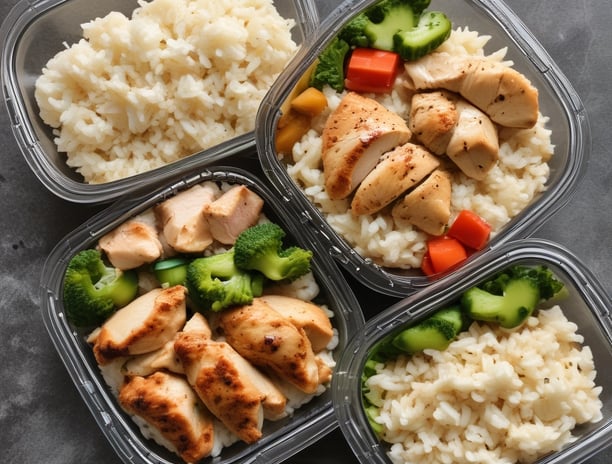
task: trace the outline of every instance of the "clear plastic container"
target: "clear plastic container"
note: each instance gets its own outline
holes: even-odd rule
[[[529,236],[544,222],[568,202],[584,173],[590,150],[590,128],[583,104],[569,82],[547,53],[522,22],[501,0],[432,0],[428,10],[441,10],[452,20],[453,28],[465,27],[491,37],[486,46],[487,54],[507,46],[506,59],[514,62],[514,68],[524,74],[538,90],[541,113],[550,118],[546,127],[552,131],[551,140],[555,148],[549,163],[550,173],[545,192],[537,195],[531,203],[502,228],[481,254],[510,240]],[[379,292],[395,296],[405,296],[429,285],[432,281],[415,269],[406,270],[380,266],[369,257],[360,255],[345,238],[336,233],[319,209],[306,197],[287,172],[286,163],[280,160],[275,148],[275,133],[281,113],[281,102],[286,101],[293,89],[329,42],[348,20],[375,2],[368,0],[343,2],[321,25],[321,33],[309,40],[280,76],[260,106],[256,130],[256,141],[265,174],[282,194],[295,199],[304,211],[305,221],[337,260],[363,284]]]
[[[1,76],[4,101],[9,113],[13,133],[29,166],[44,185],[57,196],[78,203],[107,202],[127,193],[147,186],[153,182],[161,182],[179,177],[193,167],[217,161],[254,145],[253,131],[230,139],[218,145],[151,171],[118,180],[100,184],[89,184],[74,170],[65,165],[66,154],[58,152],[51,129],[41,120],[34,94],[35,83],[47,61],[69,44],[77,43],[82,37],[81,24],[106,15],[112,11],[118,11],[129,17],[138,4],[137,0],[110,0],[99,2],[88,0],[23,0],[12,9],[0,28],[0,42],[2,46]],[[276,9],[282,17],[294,19],[296,24],[292,30],[293,40],[299,45],[312,35],[318,23],[318,13],[312,0],[291,0],[275,3]]]
[[[584,344],[589,346],[592,352],[597,373],[595,384],[604,388],[599,397],[603,404],[601,421],[577,426],[573,432],[577,440],[558,451],[540,459],[538,463],[564,463],[581,462],[612,443],[612,374],[608,368],[612,353],[612,338],[611,297],[582,262],[564,247],[545,240],[535,239],[523,239],[500,246],[488,256],[480,257],[468,265],[455,276],[434,284],[420,293],[409,296],[368,321],[363,332],[350,341],[337,366],[338,372],[332,383],[334,406],[341,430],[360,462],[364,464],[392,463],[386,455],[389,445],[379,441],[372,432],[364,413],[361,392],[361,374],[366,360],[372,348],[378,341],[456,300],[462,292],[511,265],[545,265],[566,285],[570,295],[557,302],[568,319],[577,325],[577,332],[584,337]]]
[[[364,319],[358,302],[333,261],[314,245],[305,240],[300,232],[301,224],[291,221],[291,214],[277,197],[256,178],[240,169],[228,167],[221,167],[200,171],[149,194],[116,203],[98,214],[62,240],[48,256],[42,275],[42,313],[45,326],[74,383],[101,430],[123,461],[127,463],[181,463],[180,458],[153,442],[145,439],[129,416],[124,413],[100,374],[90,346],[86,341],[83,331],[72,327],[66,319],[62,303],[63,276],[69,260],[80,250],[93,247],[100,237],[129,218],[186,188],[207,181],[223,182],[246,186],[260,195],[265,201],[264,214],[284,228],[297,245],[314,250],[312,269],[321,290],[316,300],[334,312],[332,323],[337,330],[339,340],[333,356],[337,359],[348,342],[364,326]],[[295,411],[293,415],[278,421],[265,421],[262,439],[251,445],[237,443],[224,449],[219,457],[203,459],[202,463],[254,463],[269,464],[281,462],[337,427],[331,401],[331,389],[325,392]]]

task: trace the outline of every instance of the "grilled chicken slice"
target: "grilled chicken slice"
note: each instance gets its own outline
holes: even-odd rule
[[[164,346],[166,342],[170,341],[186,322],[186,291],[185,287],[178,285],[166,289],[156,288],[140,296],[124,307],[120,309],[103,324],[94,341],[93,351],[98,364],[104,364],[115,358],[122,356],[141,354],[154,351]]]
[[[461,98],[457,103],[458,121],[446,151],[450,159],[469,177],[479,180],[483,180],[487,174],[496,164],[499,158],[499,141],[496,128],[486,114]]]
[[[298,328],[261,299],[254,299],[251,304],[234,308],[221,312],[217,322],[228,343],[245,358],[256,366],[269,370],[284,380],[295,386],[305,393],[310,394],[315,392],[320,384],[317,361],[310,342],[303,329]]]
[[[152,352],[132,357],[125,363],[122,369],[124,375],[131,376],[137,375],[142,376],[147,376],[154,372],[162,369],[177,373],[184,373],[183,367],[174,350],[174,342],[175,338],[165,343],[163,347]],[[198,332],[209,339],[212,335],[211,330],[205,318],[199,313],[195,313],[186,323],[181,332]]]
[[[497,162],[499,155],[499,141],[496,128],[488,116],[457,94],[447,91],[435,91],[424,93],[418,93],[413,96],[411,106],[410,128],[417,139],[433,152],[440,155],[445,154],[468,176],[481,181]]]
[[[352,213],[356,215],[363,215],[375,213],[391,203],[403,193],[417,184],[430,173],[439,166],[440,161],[423,147],[412,143],[406,143],[383,155],[379,162],[361,183],[354,195],[351,204]]]
[[[392,208],[392,217],[399,223],[403,221],[409,222],[427,233],[437,236],[443,234],[450,217],[451,187],[451,177],[448,171],[441,169],[436,169],[429,177],[411,191]]]
[[[399,115],[388,110],[376,101],[353,92],[349,92],[327,119],[322,134],[322,158],[326,190],[330,198],[336,200],[346,198],[375,166],[382,154],[399,145],[408,141],[411,135],[406,123]]]
[[[217,418],[234,434],[247,443],[253,443],[262,437],[261,429],[264,417],[274,420],[284,416],[286,399],[273,383],[234,350],[228,343],[209,339],[205,334],[197,332],[180,332],[175,340],[174,349],[182,363],[188,380],[202,401]]]
[[[126,361],[122,368],[122,373],[128,377],[135,376],[147,376],[157,371],[165,370],[179,374],[184,373],[182,365],[177,358],[174,351],[174,339],[165,343],[164,346],[152,352],[132,357]]]
[[[204,211],[205,218],[207,219],[213,238],[222,243],[232,245],[240,233],[247,228],[256,224],[264,204],[263,200],[260,196],[243,185],[233,187],[207,206]]]
[[[441,52],[434,52],[418,60],[405,63],[407,78],[406,85],[413,90],[434,89],[445,89],[458,93],[489,116],[494,122],[507,127],[524,128],[533,127],[537,121],[539,108],[538,91],[525,76],[513,68],[502,63],[489,60],[483,57],[457,56]]]
[[[125,411],[144,420],[152,428],[146,427],[157,442],[175,452],[186,462],[196,462],[210,455],[213,448],[214,437],[213,422],[212,416],[199,399],[184,377],[159,371],[147,377],[136,376],[128,379],[121,389],[118,396],[119,402]]]
[[[106,255],[113,266],[123,270],[136,268],[144,264],[153,262],[162,255],[163,248],[155,228],[143,222],[135,221],[127,221],[99,239],[99,247]]]
[[[155,206],[154,210],[165,239],[172,248],[179,252],[191,253],[200,252],[207,248],[214,241],[208,225],[204,217],[204,211],[207,205],[215,199],[217,192],[212,186],[197,184],[187,190],[183,191]]]
[[[324,310],[319,306],[313,303],[296,298],[287,296],[270,294],[258,297],[280,314],[287,318],[294,325],[299,328],[303,329],[311,343],[312,348],[315,353],[325,349],[332,340],[334,334],[331,322]]]
[[[440,156],[446,154],[446,150],[458,120],[458,115],[456,105],[458,94],[447,91],[416,92],[412,97],[409,119],[409,126],[413,136],[433,153]]]

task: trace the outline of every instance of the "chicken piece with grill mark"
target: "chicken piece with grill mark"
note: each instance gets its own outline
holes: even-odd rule
[[[449,171],[442,169],[436,169],[425,181],[416,187],[395,204],[392,210],[392,217],[400,224],[405,221],[415,225],[427,233],[436,236],[443,235],[450,217],[451,189],[451,177]]]
[[[439,155],[446,154],[462,172],[468,176],[477,180],[483,180],[489,171],[496,165],[499,157],[499,142],[497,129],[488,116],[457,94],[449,91],[435,91],[415,94],[412,98],[410,118],[410,127],[416,139],[433,152]]]
[[[196,462],[210,455],[213,448],[214,440],[213,417],[199,399],[184,377],[174,374],[158,371],[147,377],[136,376],[128,379],[124,384],[119,392],[118,399],[121,406],[125,411],[142,419],[151,427],[152,437],[160,444],[175,452],[186,462]]]
[[[322,133],[322,158],[326,192],[332,200],[339,200],[348,197],[373,168],[384,153],[409,140],[411,133],[406,123],[402,117],[386,108],[375,100],[350,91],[343,98],[338,106],[327,119]]]
[[[490,117],[492,121],[503,126],[519,128],[531,128],[537,123],[539,108],[538,91],[525,76],[515,69],[505,64],[482,57],[464,56],[457,56],[442,52],[433,52],[413,62],[406,62],[404,66],[407,75],[406,86],[412,90],[445,89],[459,94]]]
[[[305,333],[304,329],[296,327],[291,321],[276,311],[262,299],[255,298],[251,304],[237,307],[219,313],[216,323],[229,344],[247,360],[265,370],[269,370],[284,380],[290,383],[305,393],[310,394],[315,392],[320,384],[319,371],[319,366],[310,341]]]
[[[422,146],[411,143],[406,143],[383,155],[379,162],[361,183],[354,195],[351,204],[351,212],[356,215],[363,215],[376,213],[391,203],[403,193],[416,185],[440,165],[439,160]]]

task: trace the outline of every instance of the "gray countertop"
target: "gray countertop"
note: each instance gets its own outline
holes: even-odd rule
[[[65,370],[43,326],[39,306],[39,278],[45,258],[60,239],[98,211],[101,207],[70,204],[57,198],[42,186],[27,166],[12,135],[8,115],[3,104],[0,113],[0,209],[7,211],[0,223],[0,311],[0,389],[3,398],[0,404],[0,446],[3,462],[23,464],[43,462],[47,464],[88,463],[120,463],[119,459],[101,433]],[[535,235],[561,243],[579,256],[611,292],[612,258],[610,235],[612,228],[612,172],[610,153],[612,145],[611,113],[612,89],[612,9],[609,0],[507,0],[510,6],[544,46],[578,92],[588,112],[592,134],[592,152],[586,175],[569,204],[538,230]],[[290,463],[358,463],[339,433],[335,431],[315,445],[289,459]],[[589,459],[591,464],[612,462],[612,447]],[[0,18],[5,18],[17,0],[1,0]],[[327,15],[335,2],[319,0],[321,17]]]

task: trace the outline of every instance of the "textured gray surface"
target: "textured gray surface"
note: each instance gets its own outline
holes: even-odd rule
[[[43,326],[40,314],[38,288],[41,269],[46,256],[62,237],[96,212],[100,208],[69,204],[53,196],[37,181],[20,154],[11,132],[8,115],[3,104],[0,114],[0,210],[4,211],[0,225],[0,360],[0,389],[3,399],[0,405],[0,447],[4,463],[120,463],[87,410],[59,359]],[[612,134],[610,127],[610,107],[612,100],[612,9],[608,0],[507,0],[509,4],[547,50],[572,83],[586,106],[592,129],[592,154],[585,178],[570,203],[535,234],[563,244],[583,259],[611,292],[612,259],[610,236],[612,229],[612,169],[610,165]],[[292,463],[312,462],[357,463],[338,432],[334,432],[317,444],[291,459]],[[612,462],[612,448],[602,451],[587,462],[602,464]],[[17,0],[1,0],[0,18],[4,18]],[[327,14],[335,1],[319,0],[322,15]]]

